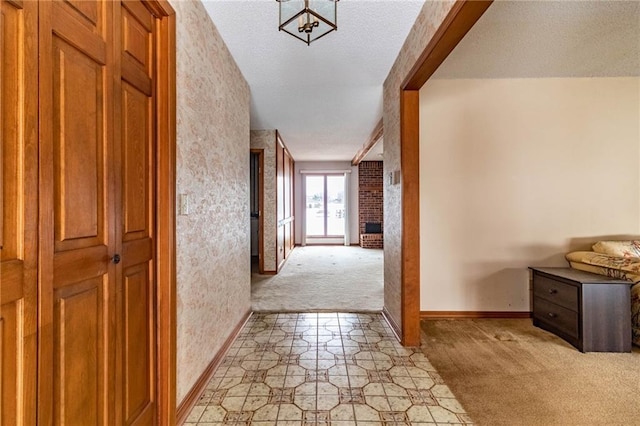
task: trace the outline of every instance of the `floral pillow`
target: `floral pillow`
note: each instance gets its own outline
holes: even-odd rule
[[[600,241],[593,245],[592,248],[594,252],[604,254],[621,257],[640,257],[640,240],[626,240],[624,241]]]

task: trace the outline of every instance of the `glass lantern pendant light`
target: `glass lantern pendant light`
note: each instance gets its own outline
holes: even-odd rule
[[[337,4],[338,0],[276,0],[279,4],[279,30],[283,31],[304,42],[308,45],[312,42],[317,40],[337,29]]]

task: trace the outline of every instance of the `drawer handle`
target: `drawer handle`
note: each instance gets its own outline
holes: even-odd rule
[[[551,318],[556,318],[557,316],[557,314],[551,312],[547,314],[549,315],[548,316]]]
[[[548,293],[552,295],[557,293],[558,292],[557,289],[550,289],[549,288]]]

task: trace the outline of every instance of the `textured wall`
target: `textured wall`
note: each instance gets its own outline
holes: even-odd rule
[[[277,224],[276,157],[276,130],[252,130],[250,133],[250,147],[253,149],[264,149],[264,198],[263,205],[264,235],[264,271],[276,271],[276,267],[277,243],[276,238]]]
[[[249,128],[250,91],[247,84],[202,5],[199,1],[173,1],[172,5],[177,14],[177,193],[190,195],[190,215],[179,215],[177,219],[177,402],[181,402],[250,307]]]
[[[384,84],[384,102],[383,111],[384,133],[384,177],[396,170],[400,170],[400,91],[402,83],[455,2],[449,0],[445,1],[426,2],[416,20]],[[384,203],[384,262],[385,308],[400,327],[401,325],[401,216],[402,211],[401,196],[401,185],[389,185],[385,178]]]

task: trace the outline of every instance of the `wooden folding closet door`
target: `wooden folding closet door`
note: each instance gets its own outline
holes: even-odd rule
[[[114,153],[114,114],[113,3],[109,1],[71,1],[39,1],[40,163],[40,253],[39,410],[39,423],[62,425],[115,425],[115,304],[117,285],[115,256],[117,247],[115,167],[117,163]]]
[[[117,124],[119,140],[117,189],[120,194],[117,211],[118,253],[122,253],[122,261],[117,270],[118,283],[117,304],[117,343],[118,353],[117,370],[120,376],[118,398],[122,403],[119,409],[122,424],[131,425],[154,424],[157,409],[156,394],[156,282],[154,271],[155,245],[155,178],[156,144],[155,65],[156,29],[157,21],[141,0],[123,2],[117,8],[115,21],[121,29],[117,35],[117,41],[120,79],[117,83]]]
[[[174,308],[175,275],[174,166],[175,157],[174,110],[174,14],[166,1],[58,0],[0,0],[0,227],[0,426],[45,425],[136,425],[171,424],[175,408],[175,313]],[[156,246],[164,254],[162,266],[156,263]],[[158,241],[157,217],[164,224]],[[170,212],[155,210],[159,200]],[[156,181],[163,188],[158,201]],[[163,284],[161,298],[157,286],[159,278]],[[158,164],[166,172],[157,174]],[[166,315],[158,317],[158,306]],[[157,367],[160,350],[162,365]],[[163,339],[159,346],[158,331]]]
[[[37,63],[37,3],[32,1],[9,1],[3,0],[0,4],[0,194],[0,244],[1,248],[0,291],[0,426],[35,425],[36,354],[37,220]]]
[[[156,295],[154,267],[155,207],[155,37],[156,20],[141,1],[116,2],[109,0],[41,1],[39,10],[40,88],[40,248],[39,423],[62,425],[148,425],[156,423]]]

